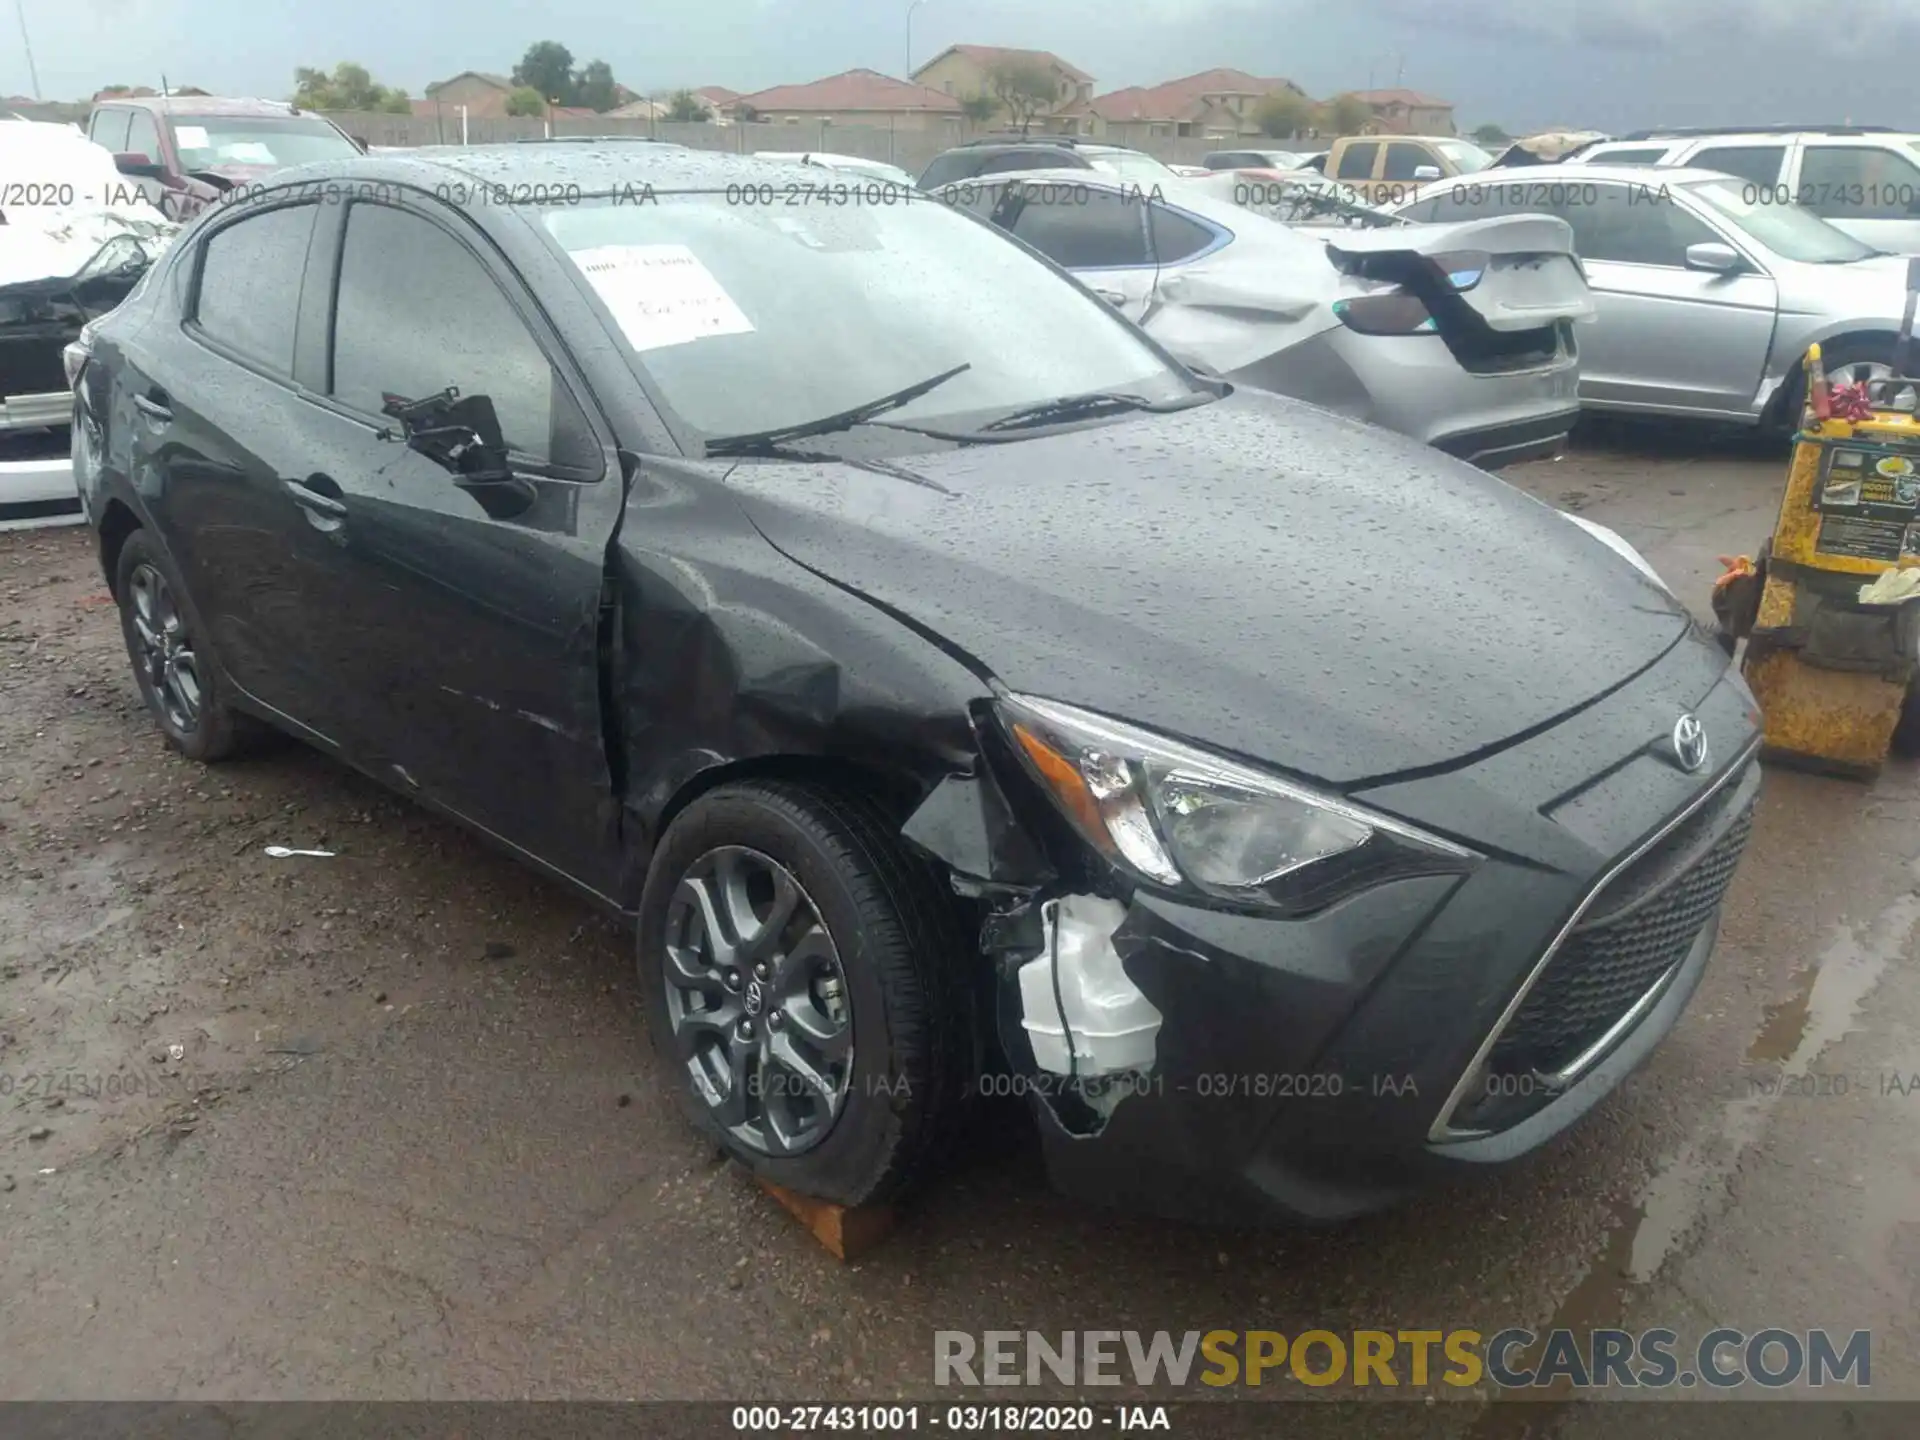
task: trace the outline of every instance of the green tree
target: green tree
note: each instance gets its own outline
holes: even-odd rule
[[[1015,60],[996,63],[987,70],[988,90],[1023,136],[1027,134],[1033,121],[1051,111],[1061,98],[1061,87],[1053,72],[1042,63]]]
[[[601,113],[614,109],[621,103],[619,96],[621,87],[617,85],[610,65],[603,60],[596,59],[580,69],[573,77],[572,89],[573,95],[572,103],[580,105]]]
[[[1498,125],[1489,123],[1477,127],[1472,133],[1472,138],[1478,143],[1485,147],[1505,146],[1511,143],[1512,137]]]
[[[961,102],[961,110],[968,123],[972,125],[979,125],[991,122],[1000,111],[1000,103],[994,96],[986,94],[976,94],[965,98]]]
[[[701,98],[689,90],[681,89],[671,96],[666,117],[669,121],[679,123],[705,123],[713,118],[711,111]]]
[[[527,85],[518,85],[511,91],[505,104],[505,113],[512,117],[539,117],[545,114],[546,103],[539,90]]]
[[[317,68],[302,67],[295,70],[296,88],[292,102],[302,108],[319,110],[408,113],[411,107],[406,91],[395,87],[384,86],[374,81],[366,67],[354,62],[339,62],[330,74]]]
[[[576,87],[573,69],[573,56],[565,46],[551,40],[532,43],[512,72],[511,78],[516,87],[530,87],[544,100],[565,105],[573,105]]]
[[[1321,128],[1331,138],[1362,134],[1374,118],[1373,108],[1352,93],[1343,93],[1328,101],[1321,109]]]
[[[1273,138],[1290,138],[1303,132],[1311,126],[1314,116],[1314,107],[1306,97],[1295,91],[1283,87],[1266,94],[1255,108],[1255,119],[1264,135]]]

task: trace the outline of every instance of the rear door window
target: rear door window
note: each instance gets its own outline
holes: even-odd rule
[[[312,202],[259,210],[213,232],[202,245],[194,321],[201,334],[277,375],[289,377],[293,374],[296,323],[310,237],[319,207]]]
[[[1699,151],[1687,162],[1690,167],[1716,171],[1748,181],[1757,186],[1771,186],[1779,183],[1786,152],[1785,145],[1759,146],[1709,146]]]
[[[1066,269],[1106,269],[1151,265],[1143,213],[1147,206],[1109,191],[1062,186],[1032,188],[1014,221],[1012,233]]]
[[[1794,199],[1824,217],[1848,219],[1910,219],[1920,214],[1920,167],[1894,150],[1877,146],[1809,145],[1803,156],[1799,186]]]
[[[1334,178],[1344,180],[1371,180],[1380,145],[1376,142],[1364,142],[1348,146],[1342,154]]]

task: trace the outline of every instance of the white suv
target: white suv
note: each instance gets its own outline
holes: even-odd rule
[[[1898,254],[1920,254],[1920,136],[1871,127],[1848,127],[1809,130],[1767,129],[1744,131],[1656,130],[1595,144],[1569,158],[1569,162],[1709,169],[1747,181],[1750,203],[1798,203],[1875,248]]]

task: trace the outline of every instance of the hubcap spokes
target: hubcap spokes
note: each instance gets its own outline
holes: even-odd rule
[[[136,659],[143,679],[170,726],[182,732],[191,732],[197,727],[204,698],[197,659],[183,621],[165,578],[152,565],[142,564],[135,568],[130,579],[131,618],[139,653]]]
[[[844,1106],[852,1067],[852,1025],[844,970],[817,908],[790,871],[767,855],[741,847],[720,847],[701,857],[683,876],[669,905],[665,929],[667,1015],[696,1091],[724,1127],[743,1143],[774,1157],[802,1153],[823,1141]]]
[[[1885,381],[1893,378],[1894,373],[1890,365],[1878,362],[1861,361],[1841,367],[1838,373],[1830,377],[1835,383],[1858,384],[1864,385],[1869,381]],[[1877,406],[1908,413],[1913,413],[1920,398],[1912,384],[1896,387],[1876,387],[1872,394],[1873,403]]]

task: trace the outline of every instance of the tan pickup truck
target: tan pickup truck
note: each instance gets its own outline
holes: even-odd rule
[[[1495,157],[1477,145],[1462,138],[1382,135],[1341,138],[1334,142],[1319,170],[1348,200],[1388,207],[1411,198],[1422,185],[1487,168]]]

